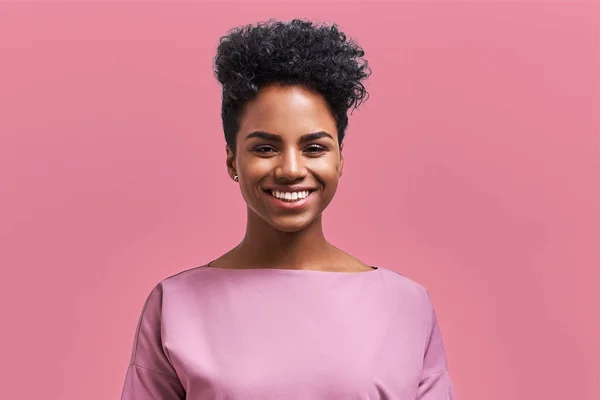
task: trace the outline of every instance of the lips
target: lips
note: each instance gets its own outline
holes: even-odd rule
[[[288,202],[292,202],[306,198],[311,192],[310,190],[306,190],[294,192],[286,192],[274,190],[270,190],[266,192],[277,198]]]
[[[273,186],[269,187],[263,188],[263,190],[268,191],[275,190],[273,191],[286,192],[290,192],[311,191],[315,191],[316,189],[317,188],[306,186]]]
[[[313,198],[315,190],[308,188],[310,189],[298,190],[293,190],[288,189],[284,191],[265,189],[263,190],[269,199],[270,203],[280,209],[287,210],[296,210],[304,208]],[[306,192],[303,195],[302,192]],[[283,198],[277,198],[279,197],[285,197]]]

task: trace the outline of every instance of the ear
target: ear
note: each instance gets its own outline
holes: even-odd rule
[[[343,151],[344,143],[340,144],[340,162],[338,172],[338,180],[343,175],[344,159],[343,155]]]
[[[232,180],[234,176],[238,175],[236,165],[235,154],[233,150],[232,150],[227,144],[225,148],[226,150],[226,165],[229,177],[230,176]]]

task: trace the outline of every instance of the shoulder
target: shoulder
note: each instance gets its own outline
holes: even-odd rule
[[[391,299],[402,310],[406,312],[401,314],[405,317],[410,318],[415,324],[415,326],[420,326],[420,332],[428,341],[438,328],[436,314],[432,300],[428,290],[424,285],[393,270],[382,268],[381,272],[383,279],[386,283],[387,297]]]
[[[206,264],[184,270],[172,275],[166,277],[154,284],[147,297],[144,307],[144,311],[163,307],[165,302],[171,299],[178,297],[187,293],[197,293],[202,290],[202,286],[208,283],[204,277],[206,274]]]
[[[428,314],[431,312],[433,307],[429,293],[426,287],[422,284],[413,279],[406,276],[394,270],[382,267],[378,267],[388,295],[398,298],[398,300],[406,304],[410,304],[415,307]]]
[[[410,278],[403,274],[394,270],[379,266],[375,266],[379,269],[383,279],[386,280],[390,284],[411,294],[416,296],[420,296],[427,295],[427,291],[426,287],[422,284],[411,278]]]
[[[159,282],[159,286],[160,285],[167,288],[180,286],[189,284],[190,282],[202,279],[204,274],[208,271],[208,263],[205,264],[187,269],[183,270],[172,275],[166,277]]]

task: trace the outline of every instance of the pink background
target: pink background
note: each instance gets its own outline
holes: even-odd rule
[[[270,18],[306,17],[320,21],[335,21],[364,46],[374,73],[366,85],[372,96],[351,118],[345,147],[346,167],[338,194],[325,216],[326,234],[335,244],[367,262],[394,269],[427,286],[437,309],[458,400],[558,399],[597,400],[599,396],[599,75],[599,8],[596,2],[479,3],[461,1],[426,3],[313,3],[293,4],[141,3],[4,3],[0,5],[0,235],[2,342],[0,398],[11,399],[105,400],[119,398],[136,325],[144,301],[152,286],[168,275],[203,264],[236,244],[244,232],[245,207],[236,185],[227,176],[220,118],[220,89],[212,74],[212,60],[219,37],[233,26]]]

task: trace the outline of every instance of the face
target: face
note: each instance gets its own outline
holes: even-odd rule
[[[254,99],[246,104],[240,119],[239,129],[236,140],[237,150],[235,155],[227,146],[227,163],[230,176],[238,175],[241,192],[250,212],[279,231],[294,232],[304,229],[319,218],[334,196],[343,170],[343,159],[338,141],[336,124],[325,100],[320,94],[298,86],[282,86],[274,85],[263,88]]]

